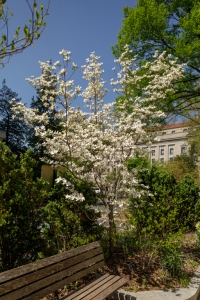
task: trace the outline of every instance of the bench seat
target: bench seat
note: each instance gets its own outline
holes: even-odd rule
[[[93,281],[82,288],[67,296],[60,299],[73,300],[83,300],[81,299],[88,300],[98,300],[103,299],[107,297],[113,293],[115,291],[128,282],[125,279],[120,277],[121,276],[109,275],[108,273]]]

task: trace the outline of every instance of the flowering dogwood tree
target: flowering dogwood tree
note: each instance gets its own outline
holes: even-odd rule
[[[84,66],[84,78],[90,82],[82,95],[87,101],[93,98],[92,113],[86,113],[79,109],[75,109],[68,104],[80,91],[80,86],[73,88],[73,80],[66,80],[67,68],[61,68],[59,61],[52,65],[47,62],[40,64],[44,74],[47,70],[52,73],[52,79],[55,78],[56,67],[60,68],[57,72],[57,85],[54,90],[48,90],[48,94],[40,99],[48,106],[49,110],[55,109],[56,105],[55,99],[59,98],[63,106],[62,109],[58,110],[54,117],[59,120],[63,130],[53,131],[45,126],[49,122],[47,114],[38,115],[36,110],[27,108],[22,104],[18,104],[15,108],[15,113],[23,112],[24,117],[30,125],[36,118],[41,124],[35,128],[36,134],[42,139],[46,154],[44,161],[55,168],[64,167],[73,177],[100,189],[101,193],[97,195],[103,203],[107,213],[109,225],[110,251],[112,253],[114,228],[113,207],[117,205],[116,194],[120,193],[125,198],[129,196],[141,197],[136,187],[138,184],[134,176],[135,169],[132,173],[127,170],[127,163],[129,159],[134,157],[137,149],[138,140],[148,143],[153,139],[147,128],[152,120],[161,116],[162,112],[156,111],[154,105],[156,101],[160,101],[168,95],[173,89],[173,81],[182,75],[182,67],[162,53],[152,65],[146,64],[143,68],[149,68],[145,75],[136,75],[138,70],[134,65],[134,59],[129,59],[129,50],[126,46],[125,51],[117,61],[120,66],[117,80],[111,82],[117,92],[125,94],[125,99],[119,111],[114,110],[114,104],[103,105],[101,109],[97,109],[97,101],[101,102],[105,92],[101,78],[102,70],[97,58],[92,52],[91,60],[87,60],[89,66]],[[145,76],[149,77],[149,84],[146,88],[146,97],[142,99],[137,97],[134,102],[134,107],[130,113],[124,108],[131,100],[131,90],[126,91],[131,82],[139,84]],[[58,178],[69,188],[71,186],[72,193],[66,197],[76,201],[83,201],[83,196],[74,191],[70,183],[64,179]],[[41,86],[42,90],[46,84],[50,84],[42,75],[38,78],[33,77],[27,80],[34,86]],[[64,50],[60,53],[69,68],[70,60],[70,53]],[[148,190],[144,188],[144,192],[148,192]]]

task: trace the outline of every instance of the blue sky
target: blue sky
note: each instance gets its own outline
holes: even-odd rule
[[[46,61],[51,59],[54,62],[60,59],[58,52],[64,49],[71,51],[73,61],[78,65],[79,69],[73,78],[76,85],[86,86],[86,82],[82,78],[82,72],[81,65],[85,65],[85,59],[88,58],[91,52],[95,51],[96,55],[101,56],[100,60],[103,64],[104,73],[103,77],[106,82],[106,87],[111,91],[107,95],[105,101],[110,102],[114,101],[116,96],[112,91],[112,88],[109,83],[114,76],[112,69],[114,66],[114,56],[112,55],[111,46],[116,43],[118,31],[121,28],[123,16],[122,11],[123,6],[127,5],[132,7],[135,6],[136,0],[51,0],[50,11],[50,15],[46,18],[47,26],[40,39],[35,42],[35,46],[27,48],[23,53],[14,55],[4,69],[0,69],[1,79],[1,83],[5,77],[7,86],[17,93],[24,103],[30,104],[32,96],[35,95],[35,89],[24,79],[33,75],[36,77],[41,74],[41,70],[37,61]],[[29,17],[26,0],[7,0],[7,4],[14,15],[10,24],[10,35],[18,25],[24,25]],[[82,106],[82,98],[76,100],[74,106],[78,105]],[[47,3],[47,0],[39,0],[43,4]],[[33,1],[29,0],[30,4]]]

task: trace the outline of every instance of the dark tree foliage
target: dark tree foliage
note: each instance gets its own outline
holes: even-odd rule
[[[25,122],[26,121],[21,120],[18,118],[13,118],[14,114],[12,110],[11,109],[13,105],[21,100],[21,98],[18,98],[18,94],[7,87],[6,82],[7,81],[3,80],[2,87],[0,90],[0,130],[5,131],[6,133],[6,143],[12,151],[16,152],[17,151],[22,151],[26,150],[27,146],[26,141],[28,131],[28,127]],[[15,99],[13,103],[9,103],[13,99]]]
[[[37,163],[30,150],[19,156],[13,154],[5,144],[1,142],[0,147],[0,212],[0,270],[4,271],[34,261],[38,258],[38,253],[44,249],[45,245],[44,241],[40,233],[40,225],[42,224],[43,220],[41,207],[46,206],[47,196],[44,187],[46,183],[41,179],[35,177],[35,168],[37,167]]]

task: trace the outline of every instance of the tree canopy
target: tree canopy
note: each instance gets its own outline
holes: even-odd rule
[[[165,52],[173,57],[177,57],[179,63],[185,63],[185,77],[175,82],[176,92],[168,98],[167,102],[163,102],[158,105],[166,112],[178,115],[183,115],[189,118],[194,115],[194,110],[199,110],[199,102],[200,88],[199,84],[200,72],[200,2],[197,0],[138,0],[136,7],[133,8],[125,6],[123,10],[124,17],[122,27],[119,32],[117,44],[112,47],[113,53],[117,58],[124,50],[124,45],[128,44],[133,51],[132,56],[137,55],[137,59],[141,62],[148,60],[153,61],[155,50],[159,53]]]

